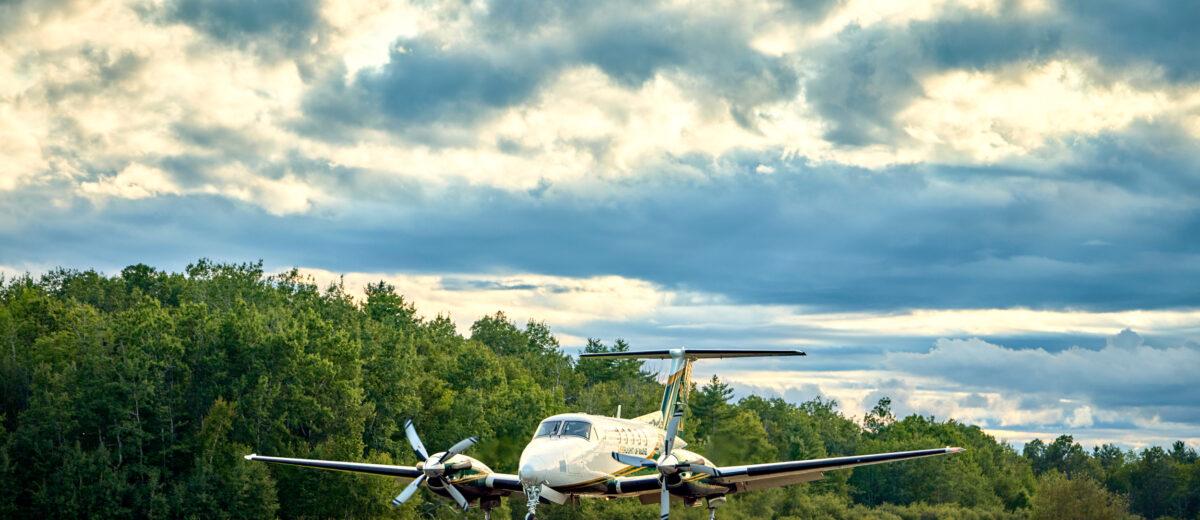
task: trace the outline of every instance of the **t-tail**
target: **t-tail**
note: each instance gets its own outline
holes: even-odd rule
[[[688,388],[691,378],[691,366],[695,360],[706,359],[781,356],[805,356],[805,352],[797,350],[703,349],[677,348],[679,349],[640,351],[585,353],[579,355],[583,357],[606,358],[661,359],[672,359],[671,367],[664,391],[657,420],[659,426],[665,428],[675,408],[676,403],[686,402]]]

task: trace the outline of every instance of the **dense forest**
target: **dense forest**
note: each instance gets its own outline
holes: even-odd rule
[[[662,388],[638,361],[576,360],[563,352],[547,324],[532,321],[520,327],[501,312],[478,319],[464,338],[448,317],[421,318],[414,306],[382,281],[353,296],[337,285],[323,288],[294,272],[267,277],[260,263],[229,265],[202,260],[175,274],[136,264],[111,277],[92,271],[56,270],[38,278],[24,276],[0,281],[0,518],[455,518],[461,515],[450,503],[423,491],[399,509],[387,505],[403,484],[387,478],[274,466],[242,460],[249,453],[414,465],[401,425],[412,417],[430,449],[441,449],[469,435],[484,439],[468,453],[500,471],[515,472],[518,455],[541,417],[567,411],[612,414],[619,405],[636,412],[656,409]],[[733,496],[719,518],[956,519],[1063,518],[1200,518],[1200,465],[1195,451],[1181,443],[1134,452],[1107,445],[1087,449],[1066,436],[1028,443],[1021,452],[969,425],[922,416],[894,417],[885,398],[864,418],[845,417],[835,401],[820,398],[799,404],[753,396],[734,401],[730,388],[715,377],[692,391],[682,438],[720,464],[811,458],[957,445],[969,450],[960,454],[829,473],[822,481]],[[539,510],[545,518],[654,518],[658,509],[632,500],[589,500],[576,507],[547,505]],[[522,517],[523,500],[510,500],[493,517]],[[672,513],[679,518],[708,518],[706,509],[676,507]],[[590,340],[587,351],[626,350],[630,345]]]

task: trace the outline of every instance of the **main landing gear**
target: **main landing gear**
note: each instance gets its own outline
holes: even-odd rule
[[[707,506],[710,514],[709,520],[715,520],[715,515],[716,509],[726,504],[727,500],[725,496],[719,496],[715,497],[711,497],[706,499]]]

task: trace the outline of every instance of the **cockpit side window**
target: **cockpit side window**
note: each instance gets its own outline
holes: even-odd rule
[[[559,434],[560,426],[562,425],[562,421],[547,421],[542,423],[539,427],[534,437],[542,437],[551,436]]]
[[[581,437],[588,440],[592,424],[584,421],[565,421],[561,434],[566,435]]]

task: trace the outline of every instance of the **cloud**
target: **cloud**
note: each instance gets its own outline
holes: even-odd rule
[[[540,83],[547,65],[518,54],[484,53],[472,49],[446,50],[428,42],[402,40],[392,50],[388,64],[378,69],[366,69],[359,72],[351,86],[338,85],[340,78],[331,78],[333,85],[310,96],[306,109],[310,116],[332,120],[346,126],[381,127],[401,131],[408,125],[417,125],[435,122],[446,125],[464,124],[487,114],[487,110],[509,106],[527,98]]]
[[[921,84],[923,77],[948,70],[969,70],[1035,59],[1052,52],[1057,46],[1056,36],[1027,14],[1015,13],[1011,16],[1002,17],[962,10],[937,19],[916,22],[906,25],[882,24],[866,28],[852,24],[811,50],[816,69],[805,83],[806,96],[829,126],[825,137],[836,144],[862,146],[875,143],[904,144],[905,137],[893,120],[896,115],[924,93]]]
[[[1200,351],[1190,346],[1158,348],[1132,341],[1128,329],[1101,350],[1074,348],[1053,353],[1040,349],[1013,350],[976,339],[962,340],[941,340],[927,353],[904,353],[887,356],[887,365],[894,369],[951,382],[971,389],[1050,396],[1081,401],[1088,409],[1077,408],[1066,421],[1067,425],[1082,426],[1091,421],[1095,409],[1118,412],[1132,418],[1151,419],[1172,422],[1200,423],[1200,401],[1190,368],[1200,363]]]
[[[101,176],[96,182],[85,182],[80,185],[81,192],[89,196],[111,196],[120,198],[137,199],[170,194],[179,194],[180,190],[162,170],[145,166],[137,163],[132,163],[116,175],[111,177]]]
[[[235,0],[171,0],[162,6],[162,16],[169,22],[186,24],[209,37],[215,43],[253,51],[264,57],[275,59],[312,52],[324,24],[319,11],[319,2],[315,0],[258,0],[251,2]]]
[[[663,6],[652,9],[624,9],[619,5],[591,8],[568,6],[539,11],[536,16],[520,3],[497,3],[479,16],[466,15],[478,27],[476,40],[453,39],[435,32],[395,41],[386,64],[347,75],[345,70],[332,70],[307,97],[306,112],[310,120],[298,127],[309,135],[337,140],[340,134],[358,129],[382,129],[429,145],[463,145],[469,129],[496,116],[503,109],[520,106],[536,96],[543,87],[580,68],[595,67],[622,88],[637,89],[655,78],[664,77],[696,96],[727,104],[724,109],[743,126],[754,127],[758,106],[793,99],[799,91],[798,78],[789,61],[759,53],[749,46],[746,21]],[[571,31],[509,31],[506,27],[539,26],[570,15]],[[324,122],[336,125],[330,132]]]
[[[895,115],[895,120],[909,136],[926,143],[966,154],[976,162],[991,162],[1007,156],[1025,156],[1046,145],[1048,141],[1077,134],[1098,134],[1122,128],[1136,120],[1148,120],[1158,115],[1177,111],[1180,107],[1171,101],[1167,92],[1141,91],[1124,82],[1100,83],[1093,81],[1085,65],[1064,61],[1052,61],[1032,68],[1022,67],[1021,72],[968,72],[960,70],[922,79],[923,96]]]
[[[1161,68],[1169,80],[1176,82],[1194,82],[1200,78],[1190,49],[1200,46],[1200,36],[1193,29],[1200,20],[1200,5],[1186,0],[1161,0],[1153,2],[1132,3],[1110,0],[1093,1],[1075,0],[1064,0],[1057,3],[1065,22],[1066,31],[1073,44],[1105,62],[1117,67],[1138,67],[1146,65]]]
[[[506,182],[525,183],[525,192],[445,179],[438,182],[384,175],[370,169],[332,165],[302,156],[241,160],[199,148],[194,154],[112,162],[110,179],[134,162],[164,171],[189,202],[140,199],[118,207],[95,208],[55,184],[12,194],[10,230],[35,225],[44,230],[78,227],[80,215],[98,226],[132,225],[141,218],[193,229],[186,240],[145,230],[144,244],[180,243],[185,249],[203,239],[267,258],[335,271],[523,272],[576,277],[615,275],[722,295],[737,303],[799,305],[823,313],[874,310],[1027,308],[1033,310],[1124,311],[1196,307],[1197,252],[1186,230],[1198,220],[1192,195],[1175,187],[1139,191],[1086,179],[1045,179],[1021,170],[996,172],[944,167],[900,167],[875,171],[781,159],[773,154],[731,152],[720,162],[689,156],[665,163],[658,176],[647,180],[639,167],[585,184],[559,183],[555,165]],[[25,255],[41,262],[63,250],[42,236],[9,236],[26,244]],[[85,244],[94,252],[120,246],[104,233],[86,234]],[[237,209],[220,220],[210,215],[231,211],[212,194],[260,206]],[[522,146],[541,146],[538,119],[530,119]],[[603,153],[636,158],[639,150],[620,146]],[[73,220],[59,221],[62,206],[75,206]],[[1096,238],[1115,245],[1101,249],[1082,245]],[[755,172],[761,164],[776,169],[771,176]],[[477,168],[499,176],[493,165],[480,162]],[[225,227],[257,230],[252,238]],[[641,118],[629,120],[634,139]],[[1015,314],[997,321],[1026,319]],[[963,313],[960,324],[976,318]],[[910,327],[898,319],[890,325]],[[81,182],[97,183],[100,175]]]

